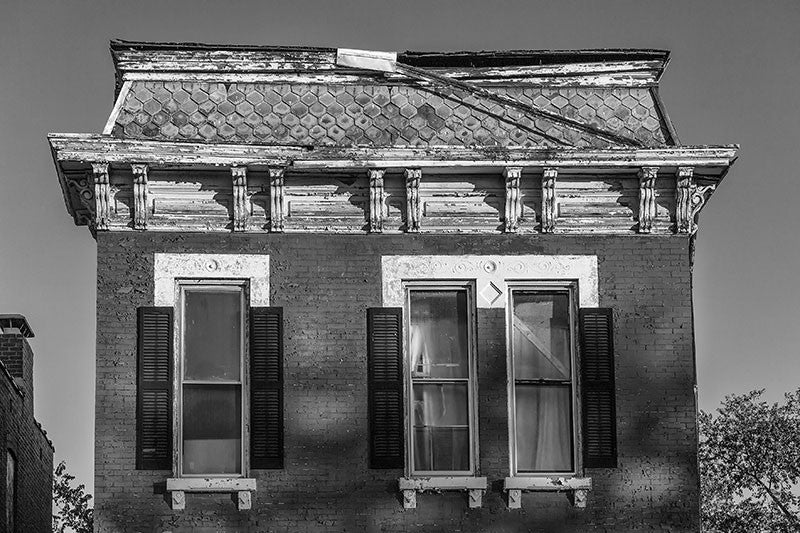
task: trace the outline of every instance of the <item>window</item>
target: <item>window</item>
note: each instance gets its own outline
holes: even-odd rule
[[[11,450],[7,450],[6,490],[6,530],[10,533],[15,531],[16,504],[17,472],[17,466],[15,456]]]
[[[407,446],[410,456],[410,472],[414,475],[444,474],[469,475],[475,471],[475,431],[474,386],[473,307],[471,286],[465,285],[446,286],[407,285],[407,361],[409,388],[407,410],[409,429]]]
[[[571,285],[538,285],[534,286],[510,286],[508,312],[510,359],[510,390],[512,475],[559,474],[573,474],[577,472],[576,434],[575,303],[575,288]]]
[[[246,437],[242,414],[245,410],[243,388],[245,380],[245,330],[246,302],[245,287],[237,283],[216,284],[181,282],[179,382],[179,419],[180,451],[179,476],[218,476],[233,477],[245,475],[247,469],[243,447]]]

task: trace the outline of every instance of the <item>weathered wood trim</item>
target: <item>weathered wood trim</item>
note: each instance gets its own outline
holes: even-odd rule
[[[117,119],[131,89],[132,85],[132,81],[125,81],[122,86],[119,93],[116,98],[114,106],[104,127],[103,131],[103,135],[110,135],[112,132]]]
[[[285,167],[271,167],[268,169],[269,175],[270,207],[270,231],[275,232],[284,232],[285,207],[284,190],[284,181]]]
[[[248,198],[247,193],[247,167],[241,166],[231,167],[233,194],[233,231],[238,232],[245,231],[247,223],[248,208],[247,205]]]
[[[373,233],[381,233],[383,230],[383,222],[385,217],[384,202],[384,169],[368,169],[369,185],[369,231]]]
[[[110,194],[109,167],[109,163],[92,163],[92,171],[94,183],[95,217],[94,226],[96,231],[104,231],[108,230]]]
[[[337,170],[368,168],[400,169],[411,168],[490,168],[501,169],[507,166],[522,166],[527,169],[549,167],[572,168],[623,168],[692,166],[697,167],[710,167],[719,175],[736,160],[738,145],[714,146],[689,146],[634,149],[630,148],[590,149],[564,148],[555,151],[551,148],[514,148],[441,146],[424,148],[402,147],[316,147],[310,150],[302,146],[283,146],[193,143],[118,139],[94,134],[50,134],[49,138],[56,162],[73,162],[148,163],[160,165],[257,166],[290,166],[297,169],[322,170]]]
[[[639,222],[638,229],[639,233],[649,233],[652,231],[653,221],[656,215],[655,192],[655,185],[658,171],[658,167],[642,167],[639,172]]]
[[[556,227],[557,209],[556,191],[555,186],[558,173],[558,168],[545,168],[543,172],[542,183],[542,212],[541,229],[542,233],[553,233]]]
[[[406,231],[413,233],[419,232],[420,228],[420,221],[422,216],[419,191],[422,174],[422,169],[405,169],[405,178],[407,206],[406,211],[407,215],[406,226]]]
[[[133,211],[134,215],[134,229],[143,230],[147,229],[149,214],[148,181],[148,164],[132,164],[131,167],[133,175],[134,207]]]
[[[691,210],[691,226],[690,233],[695,234],[697,230],[699,221],[699,215],[708,200],[715,190],[716,184],[697,185],[695,184],[692,189],[691,198],[692,207]]]
[[[693,220],[692,217],[692,202],[691,197],[693,185],[693,173],[694,169],[691,167],[679,167],[676,174],[676,218],[677,232],[683,234],[687,234],[691,232]]]
[[[515,233],[519,228],[520,221],[522,217],[522,204],[520,190],[520,184],[522,173],[522,167],[505,167],[503,171],[505,182],[505,208],[504,223],[505,232],[510,233]]]

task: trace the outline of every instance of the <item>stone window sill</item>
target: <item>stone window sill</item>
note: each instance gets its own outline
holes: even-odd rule
[[[508,494],[508,506],[512,509],[521,509],[521,492],[565,492],[571,504],[577,508],[585,508],[588,493],[592,488],[592,478],[574,477],[547,477],[518,476],[505,478],[504,489]]]
[[[184,510],[186,502],[185,493],[230,493],[239,511],[251,509],[251,493],[256,490],[256,480],[252,478],[223,478],[212,477],[208,478],[169,478],[166,482],[166,489],[170,496],[172,510]]]
[[[462,491],[469,493],[469,508],[478,508],[482,506],[482,496],[487,487],[487,477],[461,476],[435,476],[429,477],[398,478],[399,489],[403,495],[403,504],[405,509],[411,509],[416,508],[416,493],[421,492]]]

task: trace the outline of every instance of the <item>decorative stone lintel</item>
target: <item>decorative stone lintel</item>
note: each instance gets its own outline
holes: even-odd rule
[[[398,479],[398,486],[403,495],[403,502],[405,510],[416,508],[416,492],[464,491],[468,493],[469,503],[469,508],[479,508],[482,504],[482,496],[487,488],[487,477],[464,476],[438,476],[434,477],[404,478]]]
[[[690,233],[692,224],[691,209],[691,194],[693,183],[693,167],[679,167],[676,174],[676,224],[678,233],[686,234]]]
[[[369,185],[369,231],[373,233],[382,233],[383,229],[384,211],[384,169],[368,169]]]
[[[284,178],[285,168],[281,167],[269,167],[269,174],[270,208],[270,231],[275,232],[284,232]]]
[[[92,163],[92,167],[94,182],[95,216],[95,220],[94,225],[96,230],[103,231],[108,231],[110,186],[109,175],[109,163]]]
[[[406,232],[416,233],[420,231],[421,207],[419,195],[419,190],[422,173],[422,169],[406,169],[405,173],[407,208]]]
[[[639,233],[651,233],[653,221],[656,216],[655,187],[658,170],[658,167],[642,167],[639,172],[639,220],[638,229]]]
[[[134,206],[133,212],[134,220],[134,229],[142,230],[147,229],[149,200],[148,197],[148,164],[132,164]]]
[[[565,492],[571,504],[577,508],[585,508],[588,493],[592,488],[592,482],[591,478],[572,477],[568,478],[562,477],[536,477],[516,476],[505,478],[503,490],[508,493],[508,507],[512,509],[519,509],[522,505],[521,498],[522,492]]]
[[[543,173],[542,182],[542,200],[541,231],[544,233],[553,233],[555,229],[557,212],[555,187],[558,171],[556,168],[545,168]]]
[[[520,189],[520,184],[522,172],[522,167],[506,167],[503,172],[505,179],[505,222],[504,227],[506,233],[513,233],[517,231],[522,218],[523,210]]]
[[[233,231],[238,232],[245,231],[248,211],[247,206],[247,167],[241,166],[235,166],[231,168],[233,192]]]

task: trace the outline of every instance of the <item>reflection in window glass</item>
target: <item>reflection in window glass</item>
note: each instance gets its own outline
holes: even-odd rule
[[[518,472],[569,472],[574,470],[572,400],[573,396],[572,377],[571,303],[569,290],[554,291],[514,290],[512,294],[512,354],[514,374],[514,390],[516,467]]]
[[[184,379],[191,380],[239,380],[241,342],[241,294],[239,290],[225,291],[185,290]]]
[[[187,474],[236,474],[241,472],[241,388],[237,385],[185,385],[183,400],[183,472]]]
[[[412,288],[409,292],[409,333],[408,353],[412,387],[411,407],[413,471],[466,472],[470,470],[470,415],[469,402],[470,350],[468,300],[466,289],[437,290]]]

